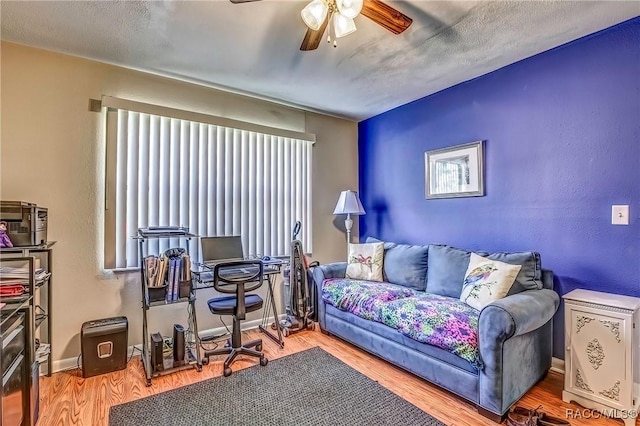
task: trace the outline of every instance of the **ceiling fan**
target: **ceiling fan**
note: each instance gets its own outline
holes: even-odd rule
[[[336,39],[347,35],[355,31],[356,27],[353,19],[360,14],[365,16],[395,34],[400,34],[411,25],[412,19],[380,0],[313,0],[301,10],[301,16],[308,28],[301,45],[300,50],[305,51],[317,49],[325,32],[329,26],[328,42],[333,40],[334,48],[336,44]],[[229,0],[233,3],[246,3],[260,0]]]

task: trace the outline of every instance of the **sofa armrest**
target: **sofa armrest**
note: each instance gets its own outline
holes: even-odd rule
[[[315,316],[322,330],[326,329],[326,315],[325,304],[322,299],[322,284],[325,279],[336,278],[344,278],[346,273],[347,263],[345,262],[339,262],[335,263],[327,264],[309,268],[313,281],[313,287],[316,293],[317,308]]]
[[[480,406],[493,413],[502,415],[508,411],[509,407],[543,376],[551,365],[552,349],[552,332],[551,321],[561,301],[557,293],[548,289],[525,291],[491,303],[481,311],[478,326],[479,349],[483,367],[479,372]]]
[[[511,337],[524,334],[537,329],[547,323],[553,316],[559,307],[560,299],[555,291],[547,289],[529,290],[494,301],[481,311],[479,322],[480,343],[482,351],[482,343],[488,343],[493,340],[503,341]]]
[[[320,286],[325,279],[336,278],[344,278],[346,274],[347,262],[338,262],[318,266],[312,268],[314,281]]]

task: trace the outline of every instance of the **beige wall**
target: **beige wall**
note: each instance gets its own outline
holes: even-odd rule
[[[82,322],[92,319],[122,315],[129,318],[129,344],[139,344],[141,340],[140,288],[137,274],[114,274],[102,271],[104,172],[104,120],[102,114],[87,111],[89,99],[107,95],[194,111],[266,125],[317,134],[317,141],[313,153],[313,258],[323,263],[344,259],[345,249],[344,233],[336,227],[332,212],[340,190],[357,188],[357,123],[347,121],[140,72],[14,44],[3,42],[1,53],[1,144],[0,199],[30,201],[49,208],[49,239],[57,241],[54,252],[53,360],[76,357],[80,353],[79,334]],[[150,330],[168,334],[173,321],[186,324],[185,304],[152,309]],[[205,300],[213,295],[212,289],[198,292],[197,311],[200,331],[221,326],[206,309]]]

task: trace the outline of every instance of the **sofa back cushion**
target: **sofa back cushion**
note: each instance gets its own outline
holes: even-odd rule
[[[427,284],[428,258],[428,246],[400,244],[397,244],[386,251],[385,258],[384,269],[389,282],[411,288],[415,290],[424,291]]]
[[[427,284],[428,254],[428,246],[424,245],[418,245],[400,244],[384,242],[384,250],[383,275],[385,281],[395,284],[411,288],[415,290],[424,291]],[[368,243],[380,241],[370,237],[366,241]]]
[[[426,292],[451,297],[460,298],[463,284],[469,263],[471,252],[469,251],[445,245],[439,245],[434,244],[429,245],[428,256],[428,266]],[[486,256],[486,253],[480,252],[475,252],[482,256]]]
[[[441,244],[433,244],[426,246],[398,244],[390,242],[384,242],[384,258],[383,277],[385,281],[445,296],[459,298],[461,294],[466,272],[469,265],[471,251]],[[474,251],[478,255],[506,263],[523,266],[507,295],[512,295],[526,290],[539,289],[543,288],[541,262],[539,252],[500,252],[490,253],[483,251]],[[377,238],[367,237],[367,243],[380,242]],[[398,252],[393,250],[399,248]]]
[[[543,289],[542,276],[542,272],[540,254],[536,252],[496,252],[487,256],[490,260],[495,260],[514,265],[521,265],[521,269],[516,278],[515,282],[509,291],[508,295],[516,294],[526,290]]]

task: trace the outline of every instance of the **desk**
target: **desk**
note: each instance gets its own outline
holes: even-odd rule
[[[264,275],[266,279],[268,287],[267,294],[268,301],[266,306],[263,310],[263,314],[261,323],[258,327],[260,331],[264,333],[282,348],[284,347],[284,343],[282,331],[279,321],[273,289],[277,278],[280,274],[283,262],[269,262],[264,264]],[[197,264],[192,267],[192,279],[194,286],[194,290],[213,288],[213,267],[201,264]],[[273,311],[274,322],[277,335],[273,333],[268,329],[269,325],[269,319],[271,316],[271,311]]]

